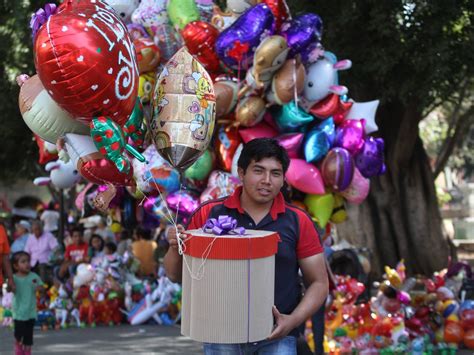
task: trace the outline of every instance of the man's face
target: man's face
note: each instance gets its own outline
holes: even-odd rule
[[[74,231],[71,237],[74,244],[77,245],[81,244],[82,242],[83,237],[81,232],[77,231]]]
[[[245,172],[239,167],[239,176],[243,184],[243,188],[250,199],[251,199],[258,204],[266,204],[273,200],[278,194],[284,183],[284,175],[282,166],[280,162],[273,158],[265,158],[257,162],[256,163],[253,159]]]
[[[35,236],[39,238],[41,236],[42,232],[42,227],[38,224],[36,223],[32,225],[32,232]]]

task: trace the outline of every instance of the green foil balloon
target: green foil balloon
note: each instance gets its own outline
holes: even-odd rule
[[[199,10],[194,0],[169,0],[167,8],[168,16],[170,20],[173,25],[181,30],[190,22],[200,20],[200,15]]]
[[[145,158],[131,146],[126,143],[122,128],[108,117],[97,117],[92,120],[90,124],[91,132],[91,136],[96,147],[101,154],[114,163],[119,171],[128,175],[130,168],[130,162],[128,158],[125,154],[125,149],[128,151],[140,161],[145,163]]]
[[[135,106],[133,111],[128,121],[124,124],[123,129],[126,137],[131,139],[133,143],[137,146],[141,148],[144,142],[146,131],[143,122],[144,117],[143,108],[140,98],[137,98]]]
[[[207,149],[196,161],[195,163],[185,170],[185,178],[199,181],[203,181],[208,177],[212,170],[213,166],[213,158],[212,153]]]
[[[311,195],[309,194],[305,197],[304,202],[311,216],[314,218],[321,228],[324,228],[328,222],[332,214],[335,202],[332,192],[324,195]]]

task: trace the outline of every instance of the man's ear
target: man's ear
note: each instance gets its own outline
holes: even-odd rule
[[[238,167],[238,171],[237,169],[238,175],[240,180],[242,181],[245,174],[244,168],[243,170],[241,167]]]

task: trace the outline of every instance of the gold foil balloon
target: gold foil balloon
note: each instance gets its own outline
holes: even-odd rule
[[[240,101],[237,106],[236,113],[236,120],[238,124],[247,127],[253,126],[262,121],[266,108],[266,103],[261,97],[257,96],[248,96]]]
[[[222,80],[224,81],[219,81],[214,84],[215,93],[216,97],[216,118],[222,118],[233,110],[237,104],[238,98],[237,96],[239,87],[237,83],[231,80]]]
[[[158,79],[155,88],[153,100],[153,115],[151,125],[153,140],[156,148],[160,155],[174,167],[181,171],[192,165],[197,158],[207,149],[213,133],[215,121],[216,103],[214,88],[210,76],[201,64],[193,58],[184,46],[168,61]]]
[[[283,105],[295,100],[295,96],[301,94],[304,88],[306,74],[305,69],[298,57],[294,59],[288,59],[280,69],[276,73],[273,77],[272,82],[271,89],[267,95],[267,101],[271,104]]]

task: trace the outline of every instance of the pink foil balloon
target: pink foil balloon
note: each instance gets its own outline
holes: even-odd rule
[[[239,133],[244,143],[246,143],[254,139],[259,138],[272,138],[278,135],[278,132],[267,124],[263,122],[262,122],[258,124],[257,125],[250,128],[242,129],[239,130]]]
[[[365,200],[368,195],[370,188],[370,181],[361,174],[357,168],[354,168],[354,175],[351,183],[348,188],[340,192],[340,193],[348,202],[356,204],[361,204]]]
[[[345,120],[338,128],[336,132],[335,146],[344,148],[350,152],[353,155],[359,152],[362,148],[364,144],[365,132],[365,119],[359,120]]]
[[[304,139],[304,133],[289,133],[291,134],[286,134],[279,136],[275,138],[281,146],[285,148],[290,158],[300,158],[300,152],[302,143]]]
[[[179,216],[190,216],[199,206],[199,201],[194,197],[187,192],[183,191],[179,191],[170,194],[166,197],[166,201],[169,208],[174,211],[178,213]]]
[[[289,184],[295,188],[305,193],[312,194],[316,194],[320,195],[325,193],[324,184],[323,180],[319,171],[315,166],[309,163],[302,159],[291,159],[290,164],[288,170],[286,174],[286,178]]]

